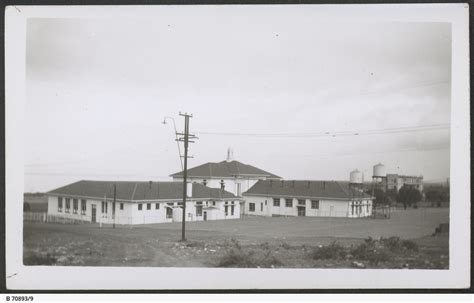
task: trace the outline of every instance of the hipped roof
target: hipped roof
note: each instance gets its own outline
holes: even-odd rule
[[[77,196],[101,199],[105,197],[109,199],[113,198],[114,192],[114,183],[116,186],[116,199],[128,201],[153,200],[170,200],[181,199],[183,194],[183,184],[180,182],[154,182],[132,181],[100,181],[82,180],[50,191],[46,194],[52,195]],[[192,183],[192,194],[188,193],[188,197],[196,199],[228,199],[237,198],[233,194],[224,190],[214,188],[210,188],[198,183]]]

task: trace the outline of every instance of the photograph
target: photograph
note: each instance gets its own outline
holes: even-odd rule
[[[16,256],[24,268],[53,269],[127,268],[165,269],[233,269],[269,272],[281,270],[349,270],[355,274],[380,270],[444,274],[453,269],[453,208],[469,206],[469,197],[454,194],[451,183],[457,183],[454,143],[455,102],[469,108],[469,99],[454,101],[455,73],[454,23],[437,18],[416,21],[393,18],[349,19],[322,17],[328,6],[282,6],[207,5],[157,7],[149,9],[110,7],[107,14],[94,14],[95,7],[65,8],[66,13],[45,7],[24,19],[24,51],[24,77],[20,119],[10,122],[21,125],[21,153],[16,156],[22,177],[16,185],[22,192],[15,209],[19,209],[21,255]],[[433,10],[439,13],[444,7],[433,5]],[[360,13],[362,7],[354,6],[354,13]],[[401,5],[395,16],[408,6]]]

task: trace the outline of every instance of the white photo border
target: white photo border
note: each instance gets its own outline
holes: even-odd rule
[[[6,197],[5,209],[6,281],[8,289],[19,290],[98,290],[103,289],[118,290],[122,289],[161,290],[197,289],[202,290],[239,289],[357,289],[466,288],[470,287],[470,139],[469,24],[469,8],[467,4],[380,4],[352,5],[230,5],[178,6],[174,5],[156,6],[8,6],[5,11],[5,117]],[[451,197],[450,216],[449,270],[317,269],[270,269],[111,267],[35,266],[23,266],[23,227],[24,145],[25,69],[26,37],[26,26],[28,18],[153,18],[155,13],[165,11],[168,15],[183,9],[193,13],[208,10],[251,10],[268,14],[280,9],[295,16],[302,11],[313,10],[315,18],[323,22],[451,22],[452,30],[451,143]]]

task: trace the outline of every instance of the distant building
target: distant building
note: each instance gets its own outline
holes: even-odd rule
[[[423,176],[412,176],[393,174],[387,174],[386,183],[387,181],[387,188],[388,190],[395,189],[398,191],[404,185],[410,186],[414,188],[415,188],[421,192],[423,192]]]
[[[243,195],[245,202],[244,214],[263,216],[308,216],[331,217],[348,217],[352,218],[363,217],[367,217],[372,215],[372,206],[373,198],[369,195],[363,193],[361,189],[354,187],[347,183],[335,181],[299,181],[260,180],[246,192]]]
[[[210,162],[188,169],[187,174],[187,182],[196,182],[209,187],[223,189],[232,193],[237,196],[241,196],[243,192],[247,191],[250,188],[258,181],[271,179],[278,180],[282,178],[280,177],[251,165],[244,164],[238,161],[233,160],[232,150],[228,149],[226,161],[215,163]],[[174,181],[182,182],[183,178],[183,171],[170,175]]]
[[[144,224],[182,221],[182,202],[183,184],[176,182],[137,182],[89,181],[83,180],[48,192],[48,214],[73,219],[95,223],[120,224]],[[200,221],[224,219],[236,219],[240,217],[240,199],[231,193],[224,190],[210,188],[198,183],[188,184],[188,196],[186,204],[186,221]],[[116,194],[115,217],[113,213],[114,184],[116,184]]]

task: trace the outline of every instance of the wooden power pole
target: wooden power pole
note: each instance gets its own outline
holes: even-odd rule
[[[114,189],[113,202],[112,209],[113,223],[113,227],[115,230],[115,223],[116,207],[116,185],[114,182]]]
[[[184,116],[185,120],[184,133],[177,133],[177,136],[181,136],[175,140],[179,141],[184,142],[184,161],[183,178],[183,182],[182,217],[182,241],[186,241],[185,232],[186,210],[187,186],[187,159],[192,157],[188,157],[188,143],[193,143],[195,142],[188,139],[198,139],[195,135],[189,133],[189,118],[192,118],[192,114],[190,115],[186,113],[179,113],[180,116]]]

